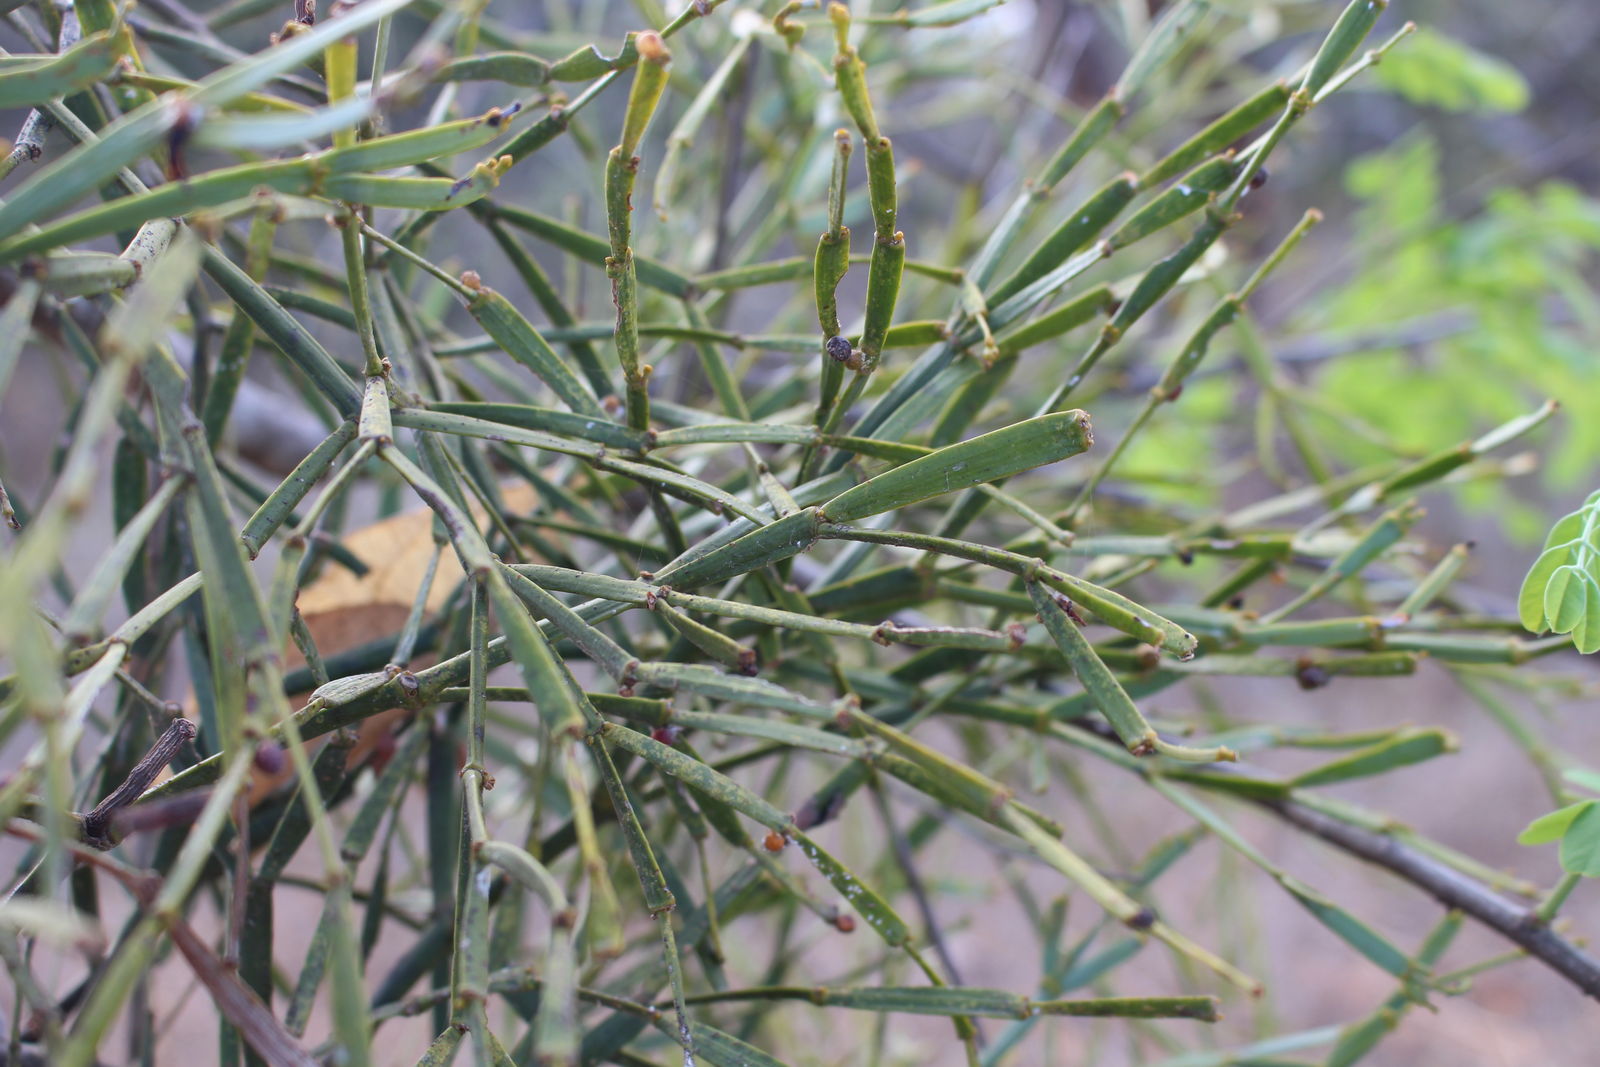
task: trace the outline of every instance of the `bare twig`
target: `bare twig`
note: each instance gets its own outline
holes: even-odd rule
[[[96,847],[109,848],[116,844],[110,832],[117,811],[133,802],[150,786],[160,772],[196,735],[196,726],[188,719],[178,718],[173,721],[132,769],[122,783],[94,808],[83,816],[82,822],[85,839]]]
[[[1263,800],[1261,806],[1298,827],[1351,854],[1387,870],[1424,891],[1448,907],[1460,911],[1506,937],[1592,998],[1600,999],[1600,962],[1539,920],[1531,910],[1515,905],[1479,882],[1387,836],[1354,826],[1296,803]]]

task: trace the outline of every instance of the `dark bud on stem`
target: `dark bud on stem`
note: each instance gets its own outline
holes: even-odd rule
[[[1302,659],[1298,662],[1295,677],[1302,690],[1311,690],[1320,688],[1327,685],[1331,680],[1331,675],[1323,666],[1309,659]]]
[[[836,335],[828,339],[825,344],[825,350],[828,356],[838,362],[843,363],[850,359],[852,352],[852,345],[845,337]]]
[[[843,806],[845,797],[842,793],[832,792],[817,795],[807,800],[795,814],[795,824],[801,830],[807,830],[831,820],[837,815]]]
[[[1270,175],[1266,167],[1261,167],[1251,177],[1248,183],[1248,189],[1253,190],[1261,188],[1268,180]]]
[[[759,664],[757,654],[753,648],[742,648],[738,655],[738,670],[741,675],[753,677],[759,674]]]
[[[175,118],[168,132],[167,139],[168,161],[167,174],[168,180],[179,181],[187,178],[189,174],[185,159],[185,150],[190,138],[199,125],[201,116],[199,109],[182,100],[175,104]]]
[[[282,772],[286,764],[286,758],[284,749],[278,742],[268,740],[260,744],[254,753],[253,760],[256,769],[267,775],[276,775]]]

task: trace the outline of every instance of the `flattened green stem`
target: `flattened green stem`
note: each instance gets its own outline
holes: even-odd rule
[[[245,272],[214,247],[207,245],[202,250],[202,268],[236,305],[237,311],[247,315],[280,352],[315,384],[343,415],[354,415],[360,407],[361,392],[345,371],[299,321],[274,300]]]
[[[329,961],[331,965],[331,996],[335,1031],[342,1059],[361,1067],[371,1064],[371,1025],[364,1001],[361,955],[356,940],[356,923],[348,873],[341,858],[323,798],[317,788],[305,788],[300,791],[324,866]],[[286,742],[285,749],[301,783],[311,783],[317,779],[294,719],[286,716],[281,723]],[[250,759],[239,760],[248,766]]]
[[[382,364],[379,363],[379,373],[367,378],[358,427],[358,434],[361,442],[386,443],[393,440],[392,419],[387,381],[382,372]]]
[[[373,323],[362,237],[356,209],[352,207],[338,223],[344,257],[348,295],[356,329],[364,356],[363,374],[368,378],[367,403],[372,402],[372,380],[381,382],[385,372],[385,365],[379,354]],[[364,402],[362,422],[367,422],[367,404]]]
[[[607,240],[545,216],[509,205],[495,204],[496,216],[512,226],[541,238],[582,261],[604,268],[611,255],[610,246]],[[698,288],[693,278],[657,260],[633,256],[639,283],[681,299],[691,296]]]
[[[1132,928],[1145,931],[1183,955],[1208,968],[1232,984],[1252,995],[1259,995],[1262,990],[1260,983],[1169,927],[1142,907],[1070,849],[1018,812],[1007,808],[1001,815],[1013,832],[1024,839],[1039,858],[1079,886],[1099,906],[1113,917]]]
[[[850,254],[850,231],[843,223],[848,164],[853,142],[847,130],[840,129],[834,135],[835,152],[829,185],[829,227],[819,239],[813,266],[814,291],[819,324],[822,335],[822,365],[820,389],[814,424],[820,428],[829,423],[831,411],[843,379],[844,364],[854,355],[847,340],[835,341],[841,334],[837,296],[837,288],[849,268]],[[815,450],[809,450],[802,462],[802,481],[814,473]]]
[[[1362,57],[1349,65],[1328,81],[1314,96],[1314,102],[1319,103],[1328,96],[1337,91],[1362,72],[1378,64],[1387,53],[1418,28],[1416,22],[1408,21],[1395,33],[1377,48],[1368,50]]]
[[[221,438],[253,350],[256,330],[254,321],[249,315],[236,311],[230,321],[206,390],[201,416],[210,443],[214,448]],[[277,225],[277,206],[271,199],[263,198],[257,206],[247,238],[244,274],[258,285],[266,276]]]
[[[1262,624],[1273,623],[1326,594],[1347,578],[1357,573],[1403,537],[1406,532],[1424,513],[1414,502],[1409,502],[1386,513],[1370,526],[1356,543],[1336,560],[1302,593],[1277,609],[1262,616]]]
[[[946,555],[987,565],[1044,584],[1065,594],[1078,606],[1086,608],[1105,624],[1145,643],[1153,644],[1182,658],[1193,656],[1197,643],[1196,638],[1181,626],[1109,589],[1101,587],[1047,565],[1041,560],[1006,550],[948,538],[895,531],[879,531],[821,523],[814,536],[898,546]]]
[[[1396,608],[1396,614],[1408,617],[1414,616],[1426,610],[1453,580],[1470,555],[1473,547],[1473,542],[1464,542],[1456,545],[1446,552],[1439,562],[1406,598]]]
[[[1241,173],[1219,201],[1219,211],[1230,213],[1247,190],[1268,156],[1289,130],[1315,103],[1318,97],[1368,35],[1388,4],[1388,0],[1351,0],[1323,41],[1301,84],[1290,97],[1279,119],[1263,138],[1248,150]]]
[[[451,968],[452,1021],[472,1031],[479,1062],[487,1062],[487,1020],[482,1007],[489,994],[490,946],[489,902],[491,875],[480,849],[489,839],[483,808],[483,795],[487,774],[485,758],[488,658],[488,605],[483,580],[472,582],[469,628],[469,660],[466,744],[466,761],[461,771],[461,821],[465,831],[459,838],[459,863],[466,881],[459,887]]]
[[[682,965],[672,927],[672,912],[676,907],[676,900],[666,884],[649,839],[639,821],[628,792],[617,771],[608,747],[608,737],[620,732],[609,724],[603,724],[586,738],[610,798],[635,868],[649,913],[661,924],[663,960],[666,967],[677,1020],[677,1038],[684,1051],[685,1063],[693,1063],[694,1042],[689,1015],[684,1000]]]
[[[791,557],[808,548],[831,522],[830,536],[876,540],[875,531],[859,530],[833,521],[836,515],[850,521],[893,510],[948,492],[1027,470],[1084,451],[1092,439],[1086,414],[1071,410],[1010,426],[927,454],[877,476],[827,501],[821,508],[808,507],[695,558],[682,561],[660,572],[657,579],[686,587],[718,581]],[[1016,555],[1013,566],[1030,566],[1034,563]],[[996,560],[1014,556],[997,550]]]
[[[1441,450],[1423,458],[1402,465],[1382,478],[1357,489],[1337,507],[1308,528],[1313,530],[1386,502],[1402,493],[1436,481],[1533,430],[1552,417],[1560,406],[1554,399],[1547,400],[1531,413],[1515,418],[1476,438]]]
[[[1013,650],[1019,646],[1016,634],[965,627],[915,627],[886,622],[875,625],[850,622],[771,607],[686,593],[640,581],[633,581],[542,565],[513,565],[510,569],[536,581],[545,588],[648,607],[652,598],[659,604],[800,631],[870,640],[880,644],[898,644],[982,649],[989,651]]]
[[[743,59],[755,36],[743,35],[738,38],[686,109],[668,136],[666,150],[653,187],[653,207],[664,222],[668,217],[667,206],[674,192],[679,162],[684,152],[689,149],[706,117],[725,92],[728,81]]]
[[[1261,123],[1281,112],[1288,102],[1291,90],[1279,80],[1267,86],[1197,133],[1150,168],[1139,179],[1140,187],[1146,189],[1162,184],[1230,146]]]
[[[864,64],[848,40],[851,13],[843,4],[831,3],[828,10],[837,40],[834,68],[841,99],[864,139],[867,164],[869,200],[874,221],[874,244],[870,259],[863,330],[857,352],[839,353],[857,374],[834,407],[828,388],[830,373],[824,368],[824,396],[831,408],[819,423],[831,431],[841,416],[861,395],[869,375],[876,369],[892,319],[906,259],[905,236],[896,229],[897,197],[892,145],[880,131],[867,90]],[[817,265],[819,313],[823,310],[823,270],[837,271],[835,262],[824,263],[824,247],[819,246]],[[838,244],[832,219],[832,196],[830,192],[830,230],[822,245]],[[848,258],[848,250],[828,249],[828,256]]]
[[[111,124],[91,146],[43,168],[0,209],[0,236],[10,237],[26,225],[48,217],[113,177],[118,169],[157,148],[161,141],[186,114],[227,105],[322,52],[332,40],[354,33],[403,7],[410,0],[377,0],[349,12],[333,25],[324,25],[284,41],[282,45],[221,69],[182,95],[149,101]]]
[[[473,209],[474,216],[484,223],[497,245],[507,257],[548,318],[554,329],[543,331],[546,338],[551,341],[561,331],[570,331],[577,326],[577,321],[537,260],[497,217]],[[585,338],[568,338],[567,343],[594,394],[600,398],[612,395],[615,388],[599,355]],[[606,322],[600,337],[610,337],[615,326]],[[442,348],[435,347],[435,355],[444,355]]]
[[[99,629],[101,619],[153,527],[188,481],[181,475],[170,476],[123,529],[82,587],[63,621],[62,630],[69,642],[84,643]]]
[[[515,658],[530,690],[544,695],[539,708],[556,737],[599,725],[599,717],[577,686],[563,662],[556,657],[548,641],[530,618],[507,584],[480,532],[468,516],[437,483],[392,445],[381,446],[377,454],[391,464],[440,517],[466,571],[483,582],[505,635],[508,658]]]
[[[571,921],[570,905],[565,894],[556,878],[524,849],[505,842],[486,840],[475,846],[477,854],[484,862],[498,867],[520,885],[540,898],[556,921]]]
[[[659,35],[647,32],[634,39],[642,61],[637,67],[625,115],[621,140],[608,156],[605,172],[605,193],[610,249],[604,265],[612,283],[613,301],[617,309],[615,341],[624,377],[628,424],[641,431],[649,428],[648,366],[639,360],[637,274],[633,260],[631,219],[633,190],[639,162],[636,152],[665,87],[670,56]]]
[[[1092,497],[1095,491],[1160,404],[1174,402],[1179,396],[1186,380],[1204,359],[1215,336],[1233,322],[1250,297],[1272,269],[1279,265],[1312,227],[1322,219],[1321,213],[1314,209],[1307,212],[1273,252],[1262,262],[1236,293],[1229,294],[1216,305],[1188,340],[1154,387],[1142,408],[1108,457],[1086,481],[1060,521],[1070,527],[1073,519]]]
[[[1414,964],[1402,950],[1347,910],[1273,863],[1212,809],[1172,783],[1153,777],[1150,784],[1162,795],[1193,817],[1221,841],[1265,872],[1327,929],[1374,964],[1396,977],[1409,982],[1419,977],[1413,973]]]
[[[1062,223],[1044,239],[1021,265],[987,296],[991,306],[997,306],[1038,280],[1054,268],[1085,247],[1134,197],[1139,189],[1137,176],[1129,172],[1118,176],[1069,213]]]
[[[29,337],[32,318],[42,290],[40,282],[32,278],[23,278],[18,281],[0,316],[0,391],[3,391]]]
[[[1205,220],[1179,249],[1155,264],[1142,276],[1132,292],[1121,304],[1113,317],[1067,377],[1040,409],[1041,413],[1057,409],[1081,383],[1106,352],[1118,343],[1130,327],[1158,302],[1221,236],[1235,220],[1208,207]]]
[[[1154,33],[1131,63],[1123,84],[1088,116],[1039,181],[1012,206],[985,244],[969,274],[979,285],[986,285],[1026,219],[1034,202],[1047,196],[1058,180],[1113,126],[1124,110],[1120,92],[1144,80],[1157,63],[1174,53],[1189,19],[1206,5],[1180,5],[1170,10],[1161,32]],[[1246,150],[1250,167],[1236,166],[1225,175],[1233,181],[1208,210],[1208,221],[1183,249],[1148,272],[1119,314],[1115,331],[1108,328],[1050,402],[1059,405],[1105,351],[1115,344],[1128,324],[1166,292],[1230,222],[1233,207],[1249,186],[1262,160],[1304,109],[1291,97],[1283,115],[1268,134]],[[861,421],[855,432],[872,434],[955,356],[955,347],[947,346],[933,353],[899,381]],[[1024,311],[1103,258],[1103,251],[1092,249],[1066,262],[1009,301]],[[942,532],[958,533],[982,508],[971,494],[961,500],[957,521],[947,523]],[[1177,217],[1200,206],[1200,198],[1187,194],[1181,186],[1165,199],[1174,208],[1183,208],[1174,196],[1193,203]],[[1134,238],[1135,230],[1120,235],[1123,242]],[[1199,179],[1204,163],[1191,177]],[[997,309],[990,319],[998,318],[1004,309]],[[1107,247],[1118,247],[1116,236]]]
[[[65,49],[58,55],[8,55],[0,69],[0,106],[9,109],[30,107],[43,104],[53,97],[67,96],[85,89],[104,78],[112,70],[117,58],[112,33],[100,32],[85,38]]]
[[[825,503],[821,508],[829,521],[845,523],[893,510],[949,492],[997,480],[1083,452],[1093,443],[1093,435],[1086,412],[1073,410],[1027,420],[929,453],[873,478]]]
[[[539,615],[550,620],[554,627],[575,644],[592,660],[620,683],[629,676],[631,668],[637,665],[637,660],[609,637],[593,626],[525,574],[502,563],[500,569],[511,589]]]
[[[84,670],[93,663],[114,643],[132,644],[202,587],[201,576],[198,572],[186,577],[152,600],[118,627],[107,637],[93,644],[67,653],[62,664],[68,674]]]
[[[1029,581],[1028,591],[1046,628],[1086,691],[1129,750],[1136,755],[1155,753],[1175,759],[1197,762],[1234,761],[1238,756],[1225,746],[1200,749],[1174,745],[1161,739],[1145,719],[1127,693],[1078,628],[1061,597],[1046,590],[1038,582]]]
[[[393,177],[331,169],[322,153],[291,159],[221,168],[179,183],[170,183],[93,207],[0,243],[0,260],[9,260],[135,226],[156,218],[187,215],[242,199],[262,187],[278,192],[303,196],[320,196],[372,206],[437,211],[463,207],[491,192],[510,163],[501,157],[481,161],[462,179]]]
[[[876,369],[889,331],[902,277],[906,255],[904,234],[896,230],[886,238],[876,235],[868,273],[866,305],[860,344],[861,361],[857,381],[862,381]],[[886,138],[878,157],[889,160],[879,166],[889,168],[892,175],[892,158]],[[873,149],[868,149],[869,168],[874,157]],[[840,407],[849,407],[850,400],[840,402]]]
[[[358,435],[355,421],[345,421],[314,448],[268,496],[244,525],[240,538],[251,558],[255,558],[261,548],[283,522],[292,518],[294,509],[311,489],[331,468],[344,448]]]
[[[1154,74],[1183,48],[1196,29],[1210,14],[1211,0],[1181,0],[1166,9],[1129,60],[1115,87],[1114,93],[1118,99],[1130,100],[1143,90]]]
[[[970,271],[973,280],[980,286],[986,286],[1026,224],[1035,206],[1044,201],[1076,166],[1112,130],[1125,114],[1125,105],[1114,89],[1080,121],[1071,136],[1025,191],[1019,194],[977,256]]]
[[[669,625],[671,629],[709,657],[742,675],[755,676],[759,669],[756,651],[695,619],[662,597],[650,597],[646,602],[648,608]]]
[[[869,145],[882,139],[868,93],[865,80],[865,66],[856,50],[849,44],[850,10],[841,3],[833,2],[828,5],[828,15],[833,25],[836,39],[836,52],[833,63],[840,94],[846,109]]]
[[[951,986],[837,988],[821,987],[753,987],[699,994],[686,998],[692,1004],[762,1000],[803,1000],[819,1007],[839,1007],[872,1012],[949,1016],[957,1015],[1023,1019],[1038,1014],[1098,1017],[1187,1018],[1210,1022],[1220,1020],[1215,998],[1200,996],[1037,1001],[1004,990]]]
[[[589,387],[558,354],[531,324],[505,297],[477,280],[474,273],[468,277],[468,309],[502,350],[531,371],[553,391],[573,411],[594,419],[611,421]]]
[[[689,280],[696,290],[723,292],[747,288],[815,279],[815,257],[793,256],[733,267],[701,274]],[[967,275],[963,270],[928,261],[908,258],[904,268],[909,272],[949,286],[967,287]],[[871,257],[867,254],[854,254],[849,257],[850,264],[869,264]]]
[[[613,743],[649,761],[666,773],[678,778],[697,792],[724,803],[775,832],[795,841],[806,856],[885,942],[892,947],[907,946],[912,936],[906,923],[881,896],[798,828],[791,817],[761,797],[701,762],[643,735],[622,727],[608,726],[604,734]]]

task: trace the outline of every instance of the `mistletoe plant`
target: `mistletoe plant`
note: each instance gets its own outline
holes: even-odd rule
[[[167,1062],[193,1054],[195,992],[205,1059],[227,1064],[518,1063],[1046,1062],[1056,1042],[1147,1062],[1258,1062],[1321,1046],[1326,1063],[1355,1063],[1414,1005],[1465,992],[1469,975],[1526,956],[1600,996],[1600,965],[1552,922],[1563,899],[1326,789],[1441,758],[1457,741],[1428,722],[1344,732],[1284,715],[1300,692],[1336,683],[1399,692],[1424,668],[1464,687],[1553,779],[1560,769],[1523,711],[1562,678],[1511,669],[1571,647],[1453,593],[1469,551],[1424,543],[1416,493],[1512,472],[1491,454],[1549,419],[1551,404],[1472,438],[1348,467],[1328,458],[1331,424],[1272,354],[1273,286],[1321,215],[1259,192],[1281,149],[1318,134],[1317,107],[1355,84],[1411,31],[1370,39],[1386,4],[1285,5],[1281,48],[1227,4],[1117,5],[1096,59],[1123,71],[1084,103],[1032,79],[995,38],[1020,3],[749,2],[488,4],[486,0],[234,1],[200,12],[177,0],[8,2],[0,10],[31,52],[0,57],[0,105],[21,109],[0,195],[0,392],[63,443],[32,472],[8,462],[0,578],[0,738],[10,743],[0,822],[16,849],[0,920],[11,1063]],[[1301,908],[1327,949],[1377,971],[1394,992],[1340,1025],[1258,1032],[1251,1000],[1278,987],[1248,946],[1255,884]],[[1269,819],[1392,872],[1441,904],[1430,928],[1400,931],[1285,868],[1253,838]],[[1597,644],[1593,502],[1554,533],[1523,618]],[[1197,445],[1178,406],[1202,416],[1253,410],[1267,446],[1255,457]],[[1515,943],[1514,955],[1444,967],[1452,938],[1469,919]],[[1181,859],[1214,848],[1224,916],[1210,922]],[[1236,696],[1240,677],[1279,687],[1270,713]],[[942,1018],[902,1056],[903,1014]],[[1593,804],[1561,816],[1569,834],[1596,821]],[[5,428],[7,458],[34,443]]]

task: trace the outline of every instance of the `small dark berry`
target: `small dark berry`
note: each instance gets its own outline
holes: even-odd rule
[[[1295,677],[1300,687],[1304,690],[1313,690],[1327,685],[1331,680],[1331,675],[1324,667],[1310,660],[1304,659],[1298,663]]]
[[[825,351],[833,359],[842,363],[850,359],[852,352],[852,345],[846,337],[836,335],[828,339],[825,344]]]
[[[272,741],[266,741],[257,748],[254,754],[254,764],[257,769],[268,775],[275,775],[282,772],[286,763],[286,755],[282,745]]]

